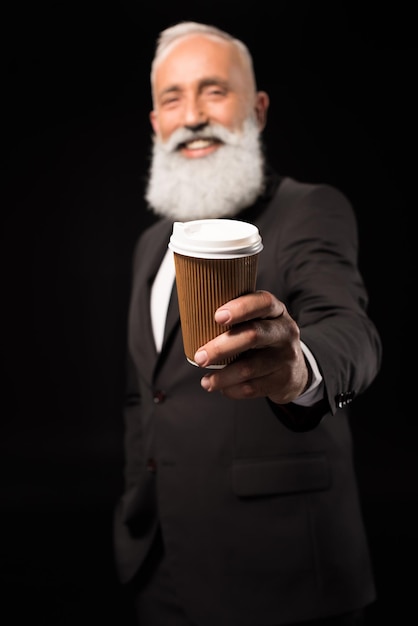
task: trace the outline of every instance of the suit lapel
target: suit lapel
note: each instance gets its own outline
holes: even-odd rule
[[[173,224],[161,221],[143,247],[142,254],[136,265],[131,314],[132,335],[135,345],[135,359],[142,374],[151,384],[159,358],[163,354],[172,335],[179,326],[179,317],[177,292],[174,280],[173,284],[167,314],[161,353],[157,354],[153,333],[151,318],[150,301],[152,285],[166,251]]]
[[[176,285],[175,281],[174,281],[172,289],[168,308],[163,341],[163,347],[169,339],[173,331],[179,323],[179,316],[178,299]]]
[[[175,280],[174,279],[167,312],[161,351],[154,364],[154,377],[158,370],[158,367],[162,364],[162,360],[166,358],[166,353],[170,348],[177,332],[180,332],[180,324],[177,292]]]

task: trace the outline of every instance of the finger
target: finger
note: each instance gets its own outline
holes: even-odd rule
[[[256,350],[267,347],[272,346],[280,347],[284,342],[290,339],[298,339],[295,333],[296,325],[288,323],[290,318],[286,317],[270,320],[255,320],[235,326],[221,334],[204,345],[194,354],[194,360],[200,367],[206,367],[227,358],[233,357],[249,350]]]
[[[276,298],[269,292],[263,290],[259,290],[255,292],[241,296],[226,303],[219,308],[215,313],[215,321],[220,324],[236,324],[258,318],[264,319],[280,317],[284,313],[286,309],[285,305]]]
[[[260,347],[261,337],[265,334],[261,327],[261,322],[258,321],[245,324],[241,324],[219,335],[198,349],[194,356],[194,360],[200,367],[206,367],[228,358],[234,357],[242,352]],[[265,338],[265,346],[269,343]]]
[[[209,391],[219,391],[235,385],[241,385],[253,379],[260,378],[269,374],[277,370],[277,363],[279,358],[277,350],[265,350],[260,358],[258,352],[249,351],[240,356],[226,367],[219,370],[208,372],[202,379],[202,386]]]
[[[298,393],[289,393],[285,382],[280,383],[277,377],[277,372],[268,376],[257,379],[253,379],[249,381],[221,389],[222,395],[230,399],[241,400],[245,400],[269,397],[274,397],[274,401],[278,404],[287,404],[292,401],[297,397]]]
[[[268,396],[269,394],[273,393],[277,394],[284,385],[283,382],[285,378],[287,369],[283,366],[283,371],[277,367],[278,353],[274,350],[269,351],[263,351],[262,359],[256,358],[258,353],[254,353],[247,357],[234,362],[222,370],[207,375],[202,378],[201,383],[202,388],[209,392],[219,391],[227,397],[235,399],[248,399]]]
[[[281,404],[289,403],[297,397],[306,384],[306,378],[301,369],[296,367],[283,355],[281,350],[273,349],[265,349],[261,352],[250,352],[222,370],[205,375],[201,380],[201,387],[209,392],[217,391],[232,399],[248,399],[262,397],[274,397],[274,401]]]

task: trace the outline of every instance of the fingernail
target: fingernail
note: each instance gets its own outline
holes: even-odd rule
[[[230,313],[228,310],[222,309],[223,310],[218,310],[215,314],[215,321],[220,324],[225,324],[229,322],[230,320]]]
[[[203,389],[208,391],[210,388],[210,381],[209,377],[206,376],[201,379],[201,385]]]
[[[197,365],[202,366],[205,364],[208,358],[207,352],[204,350],[199,350],[195,353],[194,358],[194,360]]]

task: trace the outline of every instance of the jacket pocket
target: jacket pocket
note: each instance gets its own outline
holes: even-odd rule
[[[326,455],[322,454],[308,454],[298,456],[286,457],[275,459],[241,459],[234,462],[232,468],[232,484],[234,493],[240,497],[246,497],[279,494],[287,494],[310,491],[319,491],[329,489],[331,482],[330,470]]]

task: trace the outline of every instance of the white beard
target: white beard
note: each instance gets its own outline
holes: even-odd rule
[[[242,209],[250,206],[264,189],[264,161],[259,130],[254,119],[250,118],[244,124],[242,132],[230,132],[220,125],[209,125],[197,132],[182,128],[174,132],[166,143],[154,135],[150,173],[145,198],[155,214],[179,221],[186,221],[196,219],[221,218],[234,216]],[[184,158],[177,150],[179,144],[198,137],[215,137],[224,143],[216,151],[205,157],[193,159]]]

